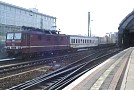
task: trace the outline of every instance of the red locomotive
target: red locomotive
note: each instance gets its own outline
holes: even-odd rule
[[[58,34],[60,33],[54,30],[45,30],[37,29],[30,27],[25,27],[23,26],[21,31],[12,32],[8,32],[6,36],[6,49],[9,56],[18,55],[28,56],[41,54],[45,54],[49,52],[49,53],[53,52],[62,51],[60,50],[65,50],[69,49],[69,43],[68,38],[69,38],[68,36],[63,34]]]

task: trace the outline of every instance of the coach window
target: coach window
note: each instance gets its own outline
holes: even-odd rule
[[[90,42],[88,43],[91,43],[91,39]]]
[[[87,43],[89,43],[89,40],[87,40]]]
[[[81,42],[82,44],[82,40],[81,38]]]
[[[74,43],[74,39],[71,39],[71,43]]]
[[[75,40],[74,38],[74,42],[75,44]]]
[[[73,43],[75,43],[75,39],[73,39]]]
[[[76,38],[76,42],[77,44],[77,40]]]
[[[73,39],[71,39],[71,43],[73,43]]]
[[[78,39],[78,43],[80,43],[80,39]]]

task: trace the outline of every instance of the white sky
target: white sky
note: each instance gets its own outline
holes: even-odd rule
[[[59,28],[60,29],[62,33],[74,35],[78,35],[79,34],[83,35],[87,35],[88,29],[88,12],[90,12],[92,22],[91,20],[90,24],[91,22],[91,28],[92,34],[98,36],[102,36],[110,32],[117,32],[118,30],[119,23],[120,23],[122,19],[124,19],[126,15],[127,15],[133,10],[134,6],[134,0],[0,0],[1,1],[15,5],[25,8],[29,9],[30,8],[37,8],[39,12],[52,16],[57,17],[57,28]]]

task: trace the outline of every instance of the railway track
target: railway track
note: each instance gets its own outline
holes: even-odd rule
[[[15,86],[11,88],[8,89],[11,90],[18,90],[23,89],[21,90],[28,89],[26,90],[32,89],[30,90],[37,89],[45,89],[49,90],[48,89],[52,90],[56,89],[60,89],[62,88],[77,78],[88,70],[89,70],[105,60],[107,58],[112,55],[120,51],[117,48],[114,52],[111,50],[106,50],[100,53],[100,51],[98,51],[99,53],[99,55],[95,55],[97,56],[91,59],[91,56],[94,56],[92,55],[85,56],[82,58],[68,65],[67,66],[57,70],[53,72],[46,75],[41,76],[31,80],[27,81],[26,82]],[[102,60],[103,58],[104,60]]]
[[[44,65],[45,64],[55,66],[52,64],[61,63],[65,61],[65,63],[71,62],[69,63],[74,62],[74,58],[76,60],[80,58],[81,57],[87,56],[88,54],[92,55],[96,53],[96,52],[95,50],[93,54],[93,52],[86,51],[84,52],[80,52],[66,55],[60,56],[49,58],[41,59],[37,60],[33,60],[25,62],[22,62],[22,61],[19,63],[11,64],[13,63],[11,63],[7,65],[1,65],[0,68],[0,77],[1,75],[2,74],[7,73],[20,69],[31,67],[39,65]],[[10,60],[12,62],[15,60]],[[99,52],[99,51],[100,50],[96,51]],[[17,61],[16,59],[15,61]]]
[[[52,71],[54,71],[52,70],[56,68],[54,68],[57,63],[62,64],[63,62],[63,65],[57,68],[59,68],[65,66],[65,64],[73,62],[74,59],[76,59],[76,60],[81,57],[85,55],[92,53],[88,51],[84,52],[80,52],[72,54],[66,55],[50,58],[37,60],[25,62],[13,64],[8,65],[4,65],[0,67],[0,80],[1,84],[0,85],[0,89],[5,89],[15,85],[31,79],[41,75],[46,74]],[[49,68],[44,69],[42,68],[47,67]],[[77,55],[77,59],[76,57]]]
[[[5,65],[0,66],[0,77],[1,75],[2,74],[7,73],[20,69],[31,67],[39,65],[43,65],[46,64],[49,65],[47,64],[52,65],[53,63],[54,62],[62,62],[65,58],[66,60],[69,59],[71,61],[69,58],[74,58],[76,56],[80,56],[85,54],[86,55],[85,53],[88,53],[86,52],[82,53],[84,52],[80,53],[77,53],[69,55],[60,56],[51,58],[43,59],[31,61],[18,63],[13,64]]]
[[[3,59],[0,59],[0,63],[1,67],[3,65],[12,64],[10,63],[15,63],[16,62],[16,58],[7,58]]]

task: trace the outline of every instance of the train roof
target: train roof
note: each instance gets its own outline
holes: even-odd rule
[[[40,34],[53,35],[61,35],[66,36],[64,35],[68,36],[65,34],[58,34],[54,32],[53,34],[52,30],[50,33],[49,31],[45,32],[33,31],[28,31],[23,30],[19,31],[14,31],[10,32],[12,31],[6,33],[27,33],[36,34]]]
[[[71,37],[78,37],[89,38],[99,38],[97,37],[91,37],[87,36],[75,35],[68,35]]]
[[[52,34],[59,34],[60,31],[57,31],[57,30],[46,30],[46,29],[39,29],[39,28],[34,28],[34,27],[26,27],[26,26],[22,26],[20,31],[13,31],[8,33],[12,33],[13,32],[14,34],[15,32],[22,32],[23,33],[24,32],[24,33],[36,33],[36,34],[50,34],[51,36]],[[63,35],[63,34],[60,34],[60,35]],[[65,35],[65,34],[64,35]]]
[[[38,32],[39,33],[40,32],[46,34],[59,34],[60,31],[54,30],[50,30],[42,29],[31,27],[22,26],[22,30],[25,31]]]

